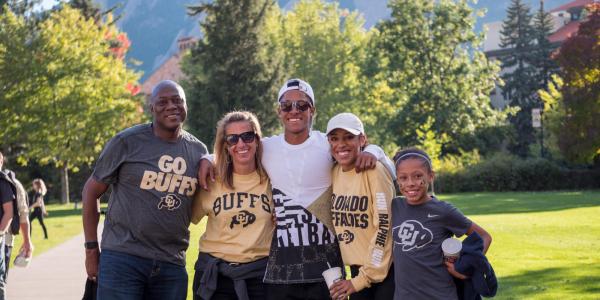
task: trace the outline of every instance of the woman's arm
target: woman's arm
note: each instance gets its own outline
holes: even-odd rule
[[[30,209],[37,208],[35,207],[40,207],[41,200],[40,198],[42,197],[41,194],[36,192],[33,197],[35,201],[30,207]]]

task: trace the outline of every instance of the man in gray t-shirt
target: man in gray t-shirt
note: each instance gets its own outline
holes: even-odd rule
[[[392,200],[392,221],[393,253],[395,280],[396,286],[394,299],[457,299],[456,289],[452,277],[445,266],[441,246],[442,242],[453,235],[460,236],[465,235],[473,223],[451,204],[441,201],[434,197],[421,205],[410,205],[402,196]]]
[[[185,252],[189,244],[189,229],[192,200],[198,185],[196,176],[199,161],[207,151],[206,146],[181,128],[187,114],[184,90],[174,81],[162,81],[155,87],[150,100],[150,107],[153,118],[152,123],[138,125],[120,132],[107,143],[98,160],[92,175],[86,183],[83,192],[83,215],[86,255],[86,269],[89,278],[98,282],[98,299],[186,299],[187,275],[185,269]],[[110,187],[112,188],[102,234],[102,251],[100,256],[97,239],[97,229],[99,218],[98,198]]]

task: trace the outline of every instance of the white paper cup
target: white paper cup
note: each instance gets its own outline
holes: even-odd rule
[[[14,261],[14,265],[19,267],[23,267],[23,268],[27,267],[31,259],[26,257],[20,253],[21,254],[17,255]]]
[[[460,240],[453,238],[446,238],[442,243],[442,249],[445,259],[451,261],[455,261],[460,255],[460,253],[462,249],[462,244]]]
[[[336,282],[342,279],[341,267],[332,267],[332,268],[325,270],[322,274],[326,282],[328,288],[329,288]]]

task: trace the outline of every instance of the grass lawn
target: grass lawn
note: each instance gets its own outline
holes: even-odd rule
[[[438,196],[443,200],[451,202],[458,207],[470,218],[488,231],[493,237],[493,242],[488,255],[499,279],[499,290],[495,299],[600,299],[600,190],[580,192],[481,193],[452,194]],[[188,299],[192,299],[191,283],[193,279],[193,267],[198,251],[198,240],[205,227],[205,223],[190,227],[191,235],[191,243],[187,258],[187,267],[190,278],[189,283]]]
[[[64,205],[58,204],[51,204],[46,206],[49,216],[43,219],[48,232],[49,239],[44,239],[43,231],[37,219],[32,221],[32,241],[34,245],[34,257],[60,244],[82,232],[83,228],[81,216],[81,205],[76,211],[73,204]],[[16,238],[12,258],[17,255],[22,243],[22,236],[20,233]]]
[[[600,299],[600,190],[579,192],[484,193],[475,193],[440,195],[441,199],[452,203],[458,207],[469,217],[492,234],[493,240],[488,256],[500,281],[497,299]],[[63,242],[82,231],[81,210],[74,210],[72,205],[60,205],[55,204],[47,206],[50,216],[45,219],[49,233],[49,239],[44,241],[42,231],[37,221],[33,221],[33,240],[35,247],[34,256],[42,253],[48,249]],[[187,261],[187,268],[189,276],[189,286],[188,299],[192,299],[191,285],[194,273],[193,268],[198,252],[198,240],[205,228],[205,220],[200,224],[190,226],[191,235]],[[20,240],[17,240],[15,246],[20,248]]]
[[[600,192],[596,191],[581,192],[500,193],[458,194],[441,196],[440,198],[453,203],[474,221],[485,228],[494,237],[488,256],[500,280],[497,299],[600,299],[600,203]]]

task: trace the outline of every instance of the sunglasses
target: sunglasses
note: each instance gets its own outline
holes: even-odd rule
[[[300,100],[298,101],[288,101],[280,102],[280,109],[285,112],[290,112],[294,108],[295,108],[299,111],[304,112],[308,110],[311,106],[310,102]]]
[[[225,139],[226,143],[230,146],[236,145],[238,142],[240,138],[241,138],[244,143],[252,143],[255,139],[256,135],[254,131],[249,131],[239,134],[234,134],[226,135]]]

